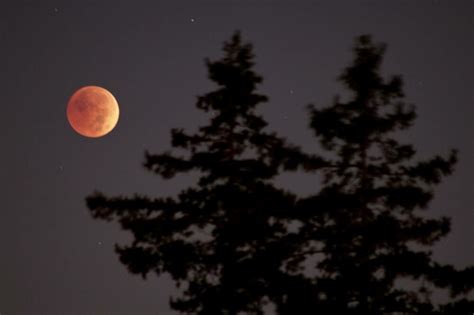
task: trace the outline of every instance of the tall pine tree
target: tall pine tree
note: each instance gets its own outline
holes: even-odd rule
[[[447,217],[429,218],[423,214],[433,196],[434,189],[444,176],[451,174],[456,161],[455,150],[445,157],[438,155],[423,161],[414,160],[416,150],[412,145],[399,142],[396,138],[399,132],[410,127],[416,118],[415,108],[404,101],[401,76],[395,76],[385,80],[379,73],[386,46],[374,43],[368,34],[357,38],[354,48],[354,62],[343,71],[339,79],[352,94],[345,103],[337,96],[332,105],[324,108],[310,107],[310,126],[321,145],[327,151],[323,167],[319,159],[313,169],[324,173],[324,179],[321,190],[314,195],[299,201],[296,215],[301,221],[300,237],[307,239],[301,243],[306,252],[304,260],[299,260],[299,267],[310,264],[313,269],[309,299],[302,303],[301,296],[288,293],[278,312],[291,315],[301,304],[312,305],[311,309],[300,309],[299,314],[466,314],[474,311],[473,302],[466,297],[473,286],[474,268],[456,270],[453,266],[440,264],[433,260],[431,246],[449,233],[450,221]],[[451,303],[441,305],[432,299],[431,292],[440,288],[450,289]],[[409,279],[411,284],[399,285],[399,279]]]
[[[217,84],[217,89],[197,98],[197,108],[210,114],[210,123],[190,136],[182,129],[172,129],[172,146],[182,152],[187,152],[184,156],[169,152],[158,154],[146,153],[144,165],[147,169],[169,179],[181,172],[198,171],[200,175],[197,185],[181,191],[177,197],[151,198],[139,195],[128,197],[109,197],[97,192],[87,198],[87,205],[95,218],[119,221],[123,229],[133,233],[134,239],[131,245],[115,247],[120,259],[131,272],[145,277],[149,272],[168,273],[182,289],[182,295],[171,301],[172,308],[184,313],[197,314],[234,314],[243,313],[262,314],[265,304],[274,298],[275,282],[284,277],[281,264],[299,244],[291,239],[288,216],[294,206],[295,196],[272,185],[271,181],[282,167],[295,167],[294,157],[298,154],[298,150],[285,144],[284,140],[264,130],[267,124],[254,110],[261,103],[267,101],[267,97],[257,93],[256,89],[262,78],[252,70],[254,64],[251,44],[243,43],[238,32],[224,46],[224,58],[217,61],[206,61],[210,79]]]

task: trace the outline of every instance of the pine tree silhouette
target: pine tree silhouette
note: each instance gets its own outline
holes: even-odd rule
[[[288,232],[288,218],[295,202],[295,196],[281,189],[275,188],[270,181],[283,168],[296,168],[299,149],[288,145],[275,134],[263,131],[267,123],[253,111],[261,103],[267,101],[267,97],[257,93],[256,89],[262,78],[252,70],[254,58],[251,45],[243,42],[238,31],[224,45],[224,59],[217,61],[206,61],[210,79],[218,85],[218,89],[197,98],[197,108],[211,114],[210,123],[191,136],[180,129],[172,129],[172,146],[188,154],[181,156],[167,152],[155,155],[147,152],[144,167],[168,179],[181,172],[198,171],[201,175],[196,186],[182,191],[177,198],[151,198],[138,195],[131,197],[107,197],[97,192],[87,198],[87,205],[95,218],[119,221],[123,229],[134,233],[134,242],[128,246],[115,246],[121,261],[131,272],[145,277],[149,272],[169,273],[183,291],[181,296],[171,301],[171,307],[184,313],[199,314],[233,314],[244,313],[261,314],[266,303],[274,298],[271,294],[274,282],[284,277],[280,269],[281,261],[287,258],[298,245]]]
[[[321,145],[327,151],[323,168],[320,160],[311,169],[325,173],[322,188],[315,195],[298,201],[297,216],[302,224],[298,235],[306,240],[300,244],[308,253],[300,264],[300,269],[312,259],[313,274],[310,300],[314,308],[297,314],[469,314],[474,311],[474,304],[467,295],[473,287],[474,269],[456,270],[452,265],[443,265],[434,261],[431,254],[430,247],[450,231],[450,220],[445,217],[435,219],[426,217],[423,213],[433,196],[433,188],[447,175],[451,174],[457,155],[454,150],[446,157],[437,156],[424,161],[414,161],[415,149],[412,145],[401,143],[395,139],[399,132],[410,127],[416,118],[415,107],[405,102],[400,75],[385,79],[378,72],[387,46],[374,43],[368,34],[357,38],[354,48],[354,62],[343,71],[339,79],[353,94],[345,103],[337,96],[332,105],[321,109],[310,105],[310,126]],[[290,314],[302,304],[301,295],[292,295],[290,291],[279,310],[280,314]],[[452,300],[449,304],[439,305],[431,298],[431,291],[444,287],[450,290]],[[402,278],[411,279],[415,284],[402,286],[396,285],[397,281]]]

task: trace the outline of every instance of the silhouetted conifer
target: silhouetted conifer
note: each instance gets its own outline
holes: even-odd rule
[[[298,238],[307,240],[301,243],[304,259],[299,255],[296,271],[310,267],[313,286],[308,289],[309,295],[287,293],[279,308],[280,314],[469,314],[474,310],[474,303],[466,296],[473,287],[474,268],[457,270],[452,266],[438,263],[432,259],[431,246],[449,233],[450,221],[447,217],[431,218],[423,214],[433,196],[434,188],[447,175],[452,173],[457,153],[453,151],[446,157],[437,156],[423,161],[414,160],[416,150],[413,146],[396,140],[398,134],[412,125],[416,117],[415,106],[405,103],[401,76],[384,79],[379,73],[386,46],[374,43],[368,34],[357,38],[354,48],[354,62],[343,71],[339,79],[352,93],[346,102],[336,97],[332,105],[321,109],[310,105],[310,126],[321,145],[326,150],[324,166],[318,161],[312,169],[324,173],[322,188],[314,195],[299,201],[296,215],[302,224]],[[431,296],[432,290],[447,288],[451,295],[451,303],[440,305]],[[396,282],[402,279],[410,279],[410,284]],[[303,310],[300,305],[312,305]]]
[[[116,251],[130,272],[144,276],[151,272],[159,274],[169,273],[183,290],[182,295],[170,302],[173,309],[186,313],[199,314],[233,314],[244,313],[261,314],[265,303],[271,299],[268,293],[273,285],[272,281],[281,277],[281,261],[290,255],[298,243],[289,240],[287,218],[294,205],[295,196],[273,186],[270,180],[275,177],[283,166],[288,168],[295,167],[298,150],[286,145],[284,140],[264,130],[266,123],[254,110],[261,103],[267,101],[267,97],[256,92],[257,85],[263,80],[253,70],[253,59],[252,46],[241,41],[240,33],[235,33],[229,42],[224,45],[224,58],[218,61],[206,61],[210,79],[218,85],[217,89],[197,98],[197,108],[211,114],[210,123],[200,128],[195,134],[189,135],[181,129],[172,129],[172,146],[187,154],[179,155],[168,152],[161,154],[146,153],[145,168],[168,179],[181,172],[198,171],[200,175],[197,185],[182,191],[176,198],[169,197],[153,199],[141,196],[109,198],[97,192],[87,198],[87,204],[95,218],[119,221],[123,229],[132,232],[134,237],[133,243],[127,246],[117,246]]]

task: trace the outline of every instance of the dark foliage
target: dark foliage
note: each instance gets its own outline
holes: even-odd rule
[[[451,266],[441,265],[433,261],[430,249],[432,245],[446,235],[450,229],[450,220],[445,217],[433,219],[422,213],[433,196],[434,187],[443,177],[452,173],[457,154],[454,150],[446,157],[437,156],[425,161],[413,161],[415,149],[412,145],[400,143],[396,139],[397,134],[411,126],[416,116],[414,106],[405,104],[401,76],[383,79],[379,73],[386,45],[373,43],[370,36],[362,36],[356,39],[353,64],[345,69],[339,79],[352,93],[350,99],[343,103],[337,96],[332,105],[324,108],[309,106],[310,116],[310,126],[321,145],[332,157],[314,170],[324,172],[324,184],[321,190],[313,196],[299,201],[297,207],[298,216],[303,225],[298,236],[307,240],[302,243],[314,251],[312,265],[317,274],[312,278],[315,288],[315,309],[325,313],[356,314],[453,314],[465,314],[473,310],[474,303],[464,298],[473,287],[473,267],[457,271]],[[437,288],[450,289],[452,304],[438,306],[431,298],[431,292]],[[289,313],[298,306],[289,301],[282,313]],[[411,279],[412,285],[398,286],[396,280]]]
[[[414,106],[405,104],[401,77],[382,78],[378,72],[386,46],[373,43],[369,36],[358,37],[354,49],[354,62],[340,75],[340,80],[352,93],[351,99],[343,103],[337,96],[331,106],[324,108],[309,107],[311,128],[327,154],[319,156],[305,154],[276,135],[265,131],[266,123],[254,109],[268,98],[255,91],[262,78],[253,71],[252,45],[243,43],[238,32],[224,46],[224,57],[217,61],[206,60],[210,80],[216,83],[217,89],[198,98],[196,106],[211,116],[209,124],[190,135],[182,129],[172,129],[172,146],[184,155],[168,152],[157,154],[146,153],[144,167],[166,179],[183,172],[197,171],[200,175],[196,185],[180,192],[177,197],[151,198],[139,195],[129,197],[107,197],[97,192],[87,198],[87,204],[94,218],[117,221],[135,237],[128,246],[115,246],[121,261],[132,273],[144,276],[151,272],[170,274],[182,291],[181,295],[171,300],[171,308],[183,313],[196,314],[262,314],[266,304],[272,302],[278,314],[470,314],[474,306],[468,295],[473,286],[474,268],[458,270],[451,266],[439,264],[432,259],[430,248],[450,231],[449,218],[429,218],[424,215],[436,185],[451,172],[456,161],[456,152],[422,161],[414,161],[415,147],[396,141],[398,133],[410,127],[416,116]],[[298,198],[292,193],[275,187],[271,182],[281,171],[299,169],[309,172],[322,172],[325,180],[312,197]],[[440,305],[431,298],[431,292],[440,288],[449,290],[452,302]],[[403,286],[396,284],[399,279],[410,279],[414,283]]]
[[[145,276],[148,272],[169,273],[183,289],[183,295],[171,301],[171,305],[175,310],[196,314],[236,314],[240,312],[260,314],[263,306],[271,299],[269,295],[275,282],[283,276],[280,266],[283,259],[291,255],[298,244],[287,231],[289,212],[294,208],[295,196],[273,186],[270,181],[283,168],[296,167],[295,159],[299,151],[285,144],[284,140],[264,130],[266,122],[253,111],[261,103],[267,101],[267,97],[255,91],[262,78],[253,71],[252,45],[243,43],[238,32],[224,46],[224,59],[217,61],[206,60],[210,79],[217,84],[218,89],[197,98],[197,107],[211,115],[210,124],[199,128],[197,133],[188,136],[182,129],[172,129],[172,146],[188,153],[185,157],[169,153],[157,154],[147,153],[144,165],[147,169],[169,179],[179,172],[197,171],[201,174],[197,186],[182,191],[177,198],[164,198],[154,199],[138,196],[131,198],[108,198],[98,192],[87,198],[87,204],[95,218],[119,220],[123,229],[133,232],[135,240],[131,245],[115,248],[121,260],[131,272]]]

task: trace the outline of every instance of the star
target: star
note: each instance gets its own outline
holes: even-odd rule
[[[196,21],[194,20],[196,19],[192,18],[189,20],[193,23]]]

